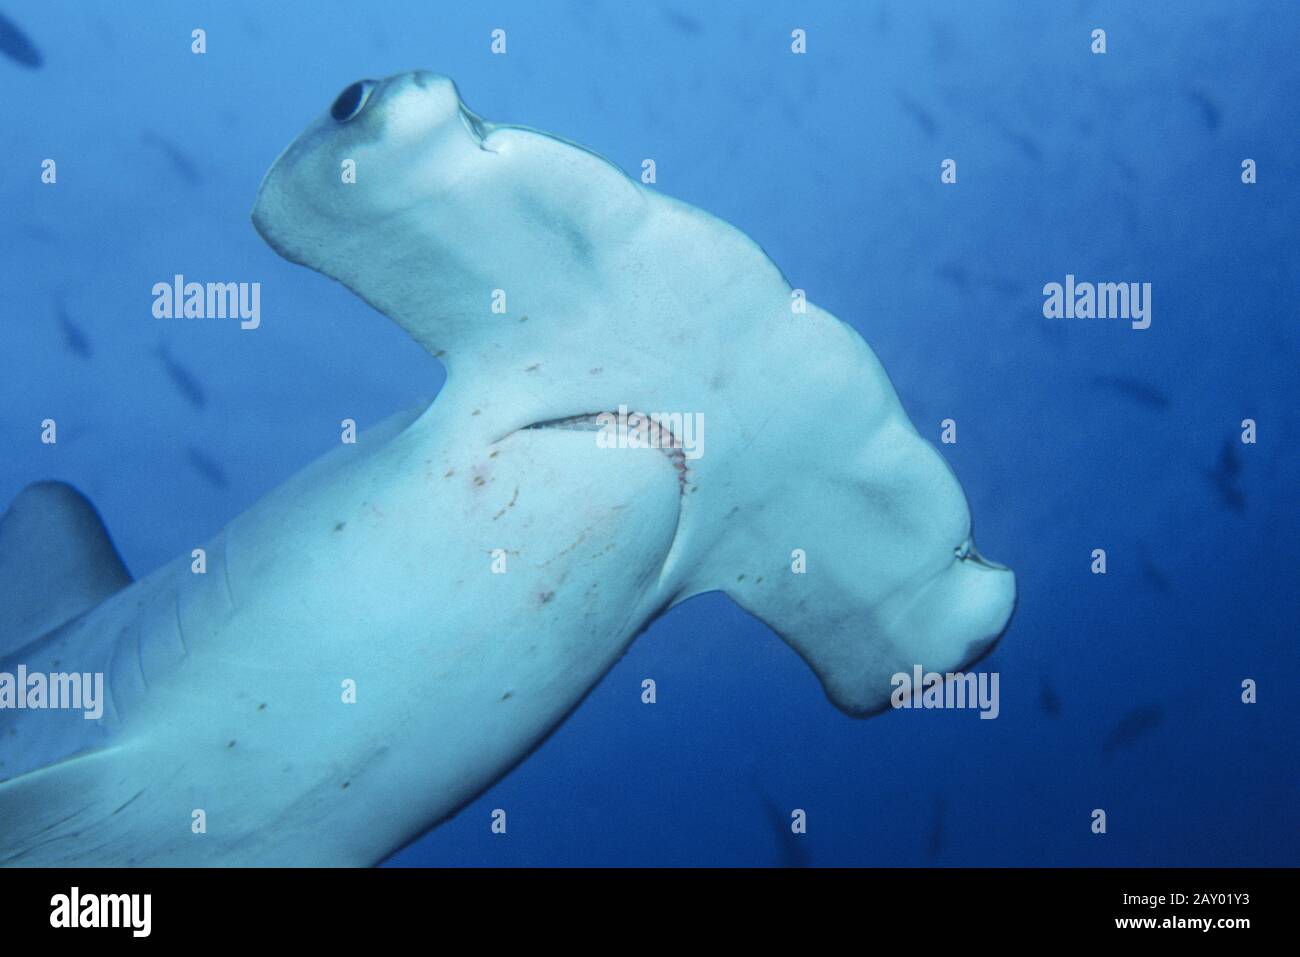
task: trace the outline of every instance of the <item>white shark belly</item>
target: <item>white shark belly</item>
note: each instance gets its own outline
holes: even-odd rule
[[[433,426],[409,430],[370,455],[337,452],[286,483],[208,543],[206,574],[193,574],[189,559],[177,561],[119,594],[76,624],[80,638],[60,644],[63,668],[108,657],[109,713],[88,739],[103,749],[82,760],[96,766],[89,792],[68,804],[65,819],[14,863],[253,864],[375,863],[467,802],[511,768],[556,725],[621,655],[637,632],[669,600],[658,580],[675,533],[681,492],[671,461],[657,450],[599,450],[590,433],[523,431],[499,441],[440,444]]]

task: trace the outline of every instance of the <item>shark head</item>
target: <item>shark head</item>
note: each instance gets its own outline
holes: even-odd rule
[[[705,591],[722,590],[787,640],[818,674],[832,702],[852,715],[886,708],[897,673],[960,670],[987,652],[1006,627],[1015,603],[1015,576],[975,550],[966,498],[944,459],[912,428],[882,367],[858,332],[804,299],[751,239],[724,222],[634,181],[596,153],[544,132],[482,120],[465,106],[451,80],[421,71],[351,85],[277,160],[263,182],[252,216],[257,230],[281,256],[335,278],[400,325],[448,367],[448,384],[434,405],[475,409],[466,426],[490,443],[527,428],[588,428],[596,441],[617,413],[648,418],[682,480],[676,532],[657,583],[666,606]],[[626,445],[611,443],[609,455],[627,454]]]
[[[416,72],[354,83],[278,159],[264,179],[253,213],[253,223],[265,240],[284,257],[336,278],[407,329],[426,348],[453,363],[494,333],[492,317],[525,315],[513,303],[528,304],[564,302],[572,315],[595,298],[602,265],[597,259],[598,246],[617,239],[617,230],[647,198],[606,160],[543,133],[483,121],[464,105],[452,80],[431,73]]]

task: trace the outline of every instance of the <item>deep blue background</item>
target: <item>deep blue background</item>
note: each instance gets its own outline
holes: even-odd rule
[[[652,156],[661,190],[703,207],[750,233],[809,297],[859,329],[881,357],[919,430],[936,442],[942,418],[957,419],[959,444],[942,447],[970,497],[981,550],[1017,570],[1020,608],[1001,646],[982,668],[1001,672],[1002,716],[908,711],[859,722],[839,715],[791,649],[720,595],[701,596],[656,622],[568,722],[518,769],[459,815],[393,858],[399,864],[1300,864],[1297,417],[1300,155],[1297,151],[1300,7],[1286,2],[724,3],[414,3],[3,3],[0,9],[26,29],[46,57],[39,71],[0,57],[0,504],[39,477],[72,480],[99,506],[133,574],[142,575],[203,539],[335,442],[341,417],[371,423],[439,387],[441,368],[392,324],[330,281],[276,258],[247,221],[260,178],[282,148],[352,80],[424,67],[453,76],[470,107],[490,119],[536,126],[589,146],[634,174]],[[197,280],[261,281],[263,327],[154,321],[150,286],[179,272]],[[1065,277],[1154,283],[1152,328],[1043,319],[1041,287]],[[1209,475],[1245,416],[1259,421],[1259,444],[1235,447],[1244,508],[1233,509]],[[203,409],[185,401],[156,353],[161,345],[203,385]],[[1139,707],[1160,715],[1155,726],[1107,749],[1106,736]],[[807,809],[810,832],[793,845],[782,824],[791,807]],[[57,318],[61,303],[93,352],[78,355]],[[189,447],[220,463],[226,487],[193,467]],[[1133,379],[1166,399],[1143,401],[1104,379]],[[58,447],[38,444],[40,419],[59,420]],[[489,834],[489,811],[509,810],[509,835]],[[39,162],[58,160],[58,186],[40,185]],[[1092,548],[1108,550],[1109,574],[1089,574]],[[940,161],[958,160],[958,185],[939,184]],[[508,55],[490,55],[489,32],[507,29]],[[659,704],[640,704],[641,678],[658,681]],[[1110,833],[1091,835],[1089,813],[1106,808]],[[808,30],[808,54],[789,53],[792,28]],[[1259,681],[1259,704],[1239,703],[1245,677]],[[1092,28],[1107,29],[1109,53],[1089,52]],[[1258,185],[1239,182],[1244,157],[1258,161]],[[192,28],[208,30],[208,53],[190,53]],[[190,177],[158,143],[164,141],[194,164]]]

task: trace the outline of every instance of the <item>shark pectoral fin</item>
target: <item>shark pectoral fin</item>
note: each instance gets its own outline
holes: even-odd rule
[[[0,521],[0,657],[12,652],[90,609],[132,582],[130,577],[93,505],[69,484],[52,481],[33,483],[20,492]]]
[[[101,843],[110,840],[114,830],[108,823],[142,793],[141,787],[129,780],[121,755],[131,745],[125,744],[83,753],[0,783],[0,866],[54,866],[85,862],[86,854],[85,841],[92,839]]]

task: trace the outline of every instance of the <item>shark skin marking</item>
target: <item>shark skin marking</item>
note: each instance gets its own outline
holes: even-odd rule
[[[193,574],[188,554],[114,593],[73,620],[22,642],[3,659],[109,671],[112,703],[99,723],[72,712],[0,712],[0,861],[26,865],[372,865],[463,807],[522,760],[572,711],[655,617],[694,594],[719,589],[771,627],[811,665],[835,706],[855,716],[887,708],[895,671],[955,671],[986,653],[1007,626],[1015,603],[1014,575],[974,551],[965,497],[947,464],[911,427],[877,358],[854,330],[814,305],[792,316],[789,285],[752,239],[706,213],[646,189],[594,153],[547,133],[485,121],[466,109],[450,79],[420,71],[352,87],[275,160],[251,214],[257,231],[281,255],[346,285],[447,365],[448,380],[437,401],[374,426],[292,477],[206,542],[207,574]],[[598,448],[588,418],[622,407],[699,414],[708,424],[708,453],[685,462],[676,448]],[[356,161],[356,183],[340,182],[342,160]],[[495,289],[509,298],[504,315],[489,308]],[[807,572],[791,571],[795,551],[806,552]],[[190,828],[196,808],[205,812],[206,833]]]

